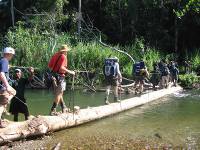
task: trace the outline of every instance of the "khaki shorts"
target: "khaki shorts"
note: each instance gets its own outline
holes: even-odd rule
[[[12,94],[9,93],[5,90],[0,90],[0,105],[5,105],[9,103],[10,103],[10,101],[16,94],[16,90],[11,87],[12,91],[11,92]]]
[[[55,79],[53,85],[54,89],[54,93],[57,94],[61,93],[66,90],[66,86],[65,77],[61,77],[61,75],[58,80],[58,81],[57,83]]]
[[[0,105],[0,119],[1,121],[1,117],[6,108],[6,105]]]

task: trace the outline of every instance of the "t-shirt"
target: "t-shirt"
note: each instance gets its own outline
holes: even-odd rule
[[[19,99],[24,99],[24,93],[26,84],[30,83],[28,82],[30,81],[26,78],[21,78],[19,79],[14,79],[12,85],[12,86],[16,91],[16,97],[21,98]]]
[[[7,79],[8,81],[9,79],[9,63],[7,59],[5,58],[1,58],[0,61],[0,72],[4,72]],[[0,86],[0,90],[4,89],[2,88],[4,87]],[[2,80],[0,83],[2,86]]]
[[[9,66],[8,68],[9,63],[7,59],[5,58],[1,58],[0,63],[0,72],[3,72],[7,74],[9,73]]]
[[[57,52],[57,53],[53,55],[49,62],[48,66],[53,72],[58,73],[62,76],[66,76],[65,75],[66,72],[61,71],[60,68],[63,66],[67,68],[67,58],[64,54]]]

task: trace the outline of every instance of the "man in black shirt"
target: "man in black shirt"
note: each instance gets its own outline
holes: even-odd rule
[[[10,108],[9,112],[14,115],[14,121],[18,121],[18,113],[20,113],[24,114],[25,118],[25,120],[28,120],[29,114],[28,108],[27,106],[25,96],[24,98],[25,87],[32,79],[34,73],[34,69],[31,67],[30,66],[29,71],[30,75],[29,78],[26,78],[22,77],[22,71],[19,69],[15,69],[15,74],[14,79],[12,85],[12,86],[16,91],[16,97],[14,97],[11,101]]]

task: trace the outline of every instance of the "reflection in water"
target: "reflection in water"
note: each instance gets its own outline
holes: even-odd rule
[[[53,138],[47,145],[51,146],[60,141],[62,144],[62,148],[76,148],[81,146],[85,149],[106,149],[113,148],[113,143],[116,143],[118,148],[125,148],[129,149],[131,146],[135,146],[135,142],[139,139],[143,148],[150,146],[158,147],[167,143],[167,147],[177,147],[175,146],[185,147],[189,149],[197,149],[200,145],[200,106],[199,91],[185,91],[182,93],[177,93],[148,104],[130,110],[104,119],[73,128],[68,129],[55,133]],[[52,95],[50,92],[46,91],[31,90],[26,93],[28,103],[31,113],[35,115],[38,114],[48,114],[52,101]],[[85,108],[89,106],[94,106],[103,105],[104,101],[104,93],[83,93],[80,91],[75,91],[75,105],[81,106],[81,108]],[[65,96],[67,105],[69,102],[70,94],[68,92]]]

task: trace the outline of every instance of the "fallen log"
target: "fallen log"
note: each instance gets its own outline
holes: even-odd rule
[[[88,108],[79,110],[78,113],[72,114],[74,113],[59,114],[61,115],[55,116],[38,116],[30,120],[29,120],[22,122],[14,122],[8,121],[7,126],[8,127],[0,129],[0,144],[3,144],[9,141],[12,141],[27,138],[27,137],[43,135],[47,133],[79,125],[88,122],[102,118],[130,109],[134,107],[139,106],[157,99],[172,93],[182,90],[182,88],[180,87],[171,87],[173,88],[159,90],[157,91],[150,92],[146,94],[140,95],[139,97],[135,97],[124,100],[119,103],[112,103],[108,105],[101,106]]]

